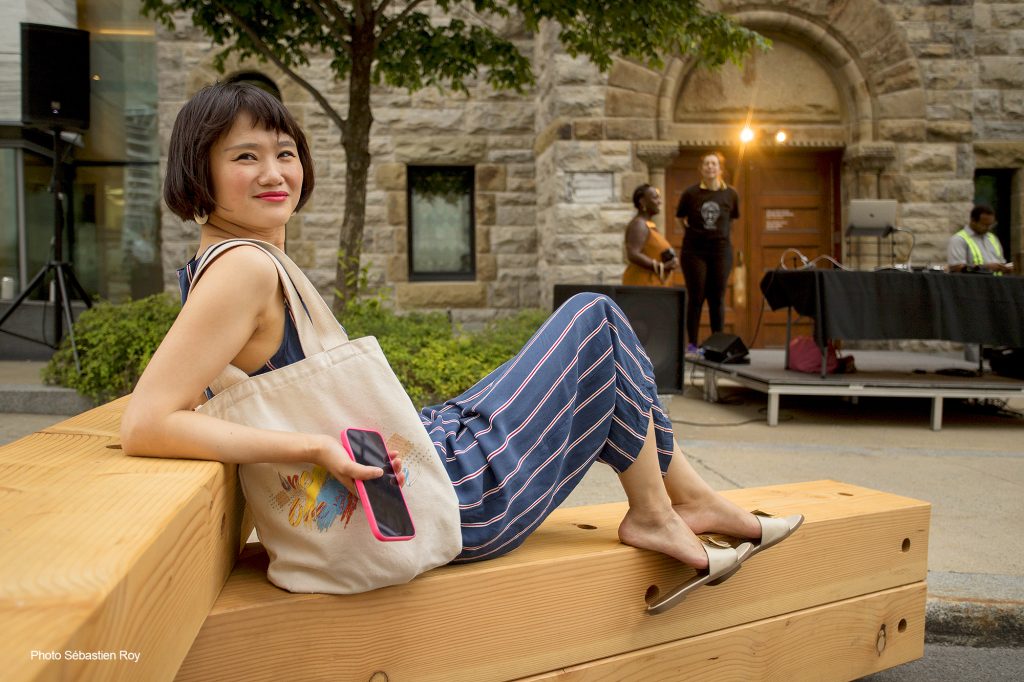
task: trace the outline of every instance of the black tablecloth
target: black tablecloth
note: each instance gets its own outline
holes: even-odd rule
[[[970,343],[1024,347],[1024,277],[935,272],[808,270],[774,270],[766,273],[759,286],[772,310],[790,306],[800,314],[815,318],[815,335],[817,339],[939,339]]]

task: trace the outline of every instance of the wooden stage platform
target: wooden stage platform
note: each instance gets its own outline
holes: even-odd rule
[[[941,430],[944,398],[977,399],[998,398],[1007,399],[1024,397],[1024,381],[1003,377],[987,371],[981,376],[953,376],[935,372],[952,369],[968,372],[977,371],[978,364],[934,354],[894,351],[849,351],[855,358],[857,372],[849,374],[836,374],[825,376],[784,370],[784,350],[751,350],[749,364],[720,364],[701,358],[686,357],[686,364],[702,368],[704,376],[703,394],[706,401],[718,401],[718,381],[723,378],[768,395],[767,422],[771,427],[778,424],[779,402],[782,395],[808,395],[856,397],[870,396],[932,398],[931,425],[933,430]]]

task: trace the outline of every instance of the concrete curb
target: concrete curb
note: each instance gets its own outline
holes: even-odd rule
[[[1024,647],[1024,602],[1007,602],[971,599],[953,600],[945,598],[929,598],[926,607],[926,642],[932,644],[950,644],[964,646],[990,648]]]
[[[94,403],[72,389],[26,384],[6,384],[0,387],[0,413],[17,413],[51,415],[74,415],[93,408]]]
[[[929,594],[926,610],[926,642],[990,648],[1003,647],[1024,647],[1024,585],[1019,576],[991,574],[930,571],[928,575]]]

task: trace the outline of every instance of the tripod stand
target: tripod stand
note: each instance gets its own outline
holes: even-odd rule
[[[62,151],[61,146],[61,128],[53,129],[54,141],[53,170],[50,189],[54,197],[54,232],[52,258],[37,272],[28,285],[0,318],[0,332],[57,349],[63,336],[62,326],[66,323],[76,369],[81,372],[80,363],[73,330],[73,319],[69,294],[69,286],[90,309],[92,304],[91,298],[82,286],[75,275],[71,263],[63,261],[63,245],[64,217],[63,204],[64,196],[61,178]],[[54,319],[54,343],[25,336],[2,328],[3,324],[40,285],[45,285],[51,272],[53,276],[55,305],[58,311]]]

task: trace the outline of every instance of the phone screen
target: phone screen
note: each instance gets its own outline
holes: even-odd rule
[[[369,505],[381,534],[390,537],[410,537],[416,533],[384,442],[377,432],[354,429],[348,429],[346,433],[349,446],[354,459],[361,464],[381,468],[384,472],[383,477],[362,481],[367,499],[363,503]]]

